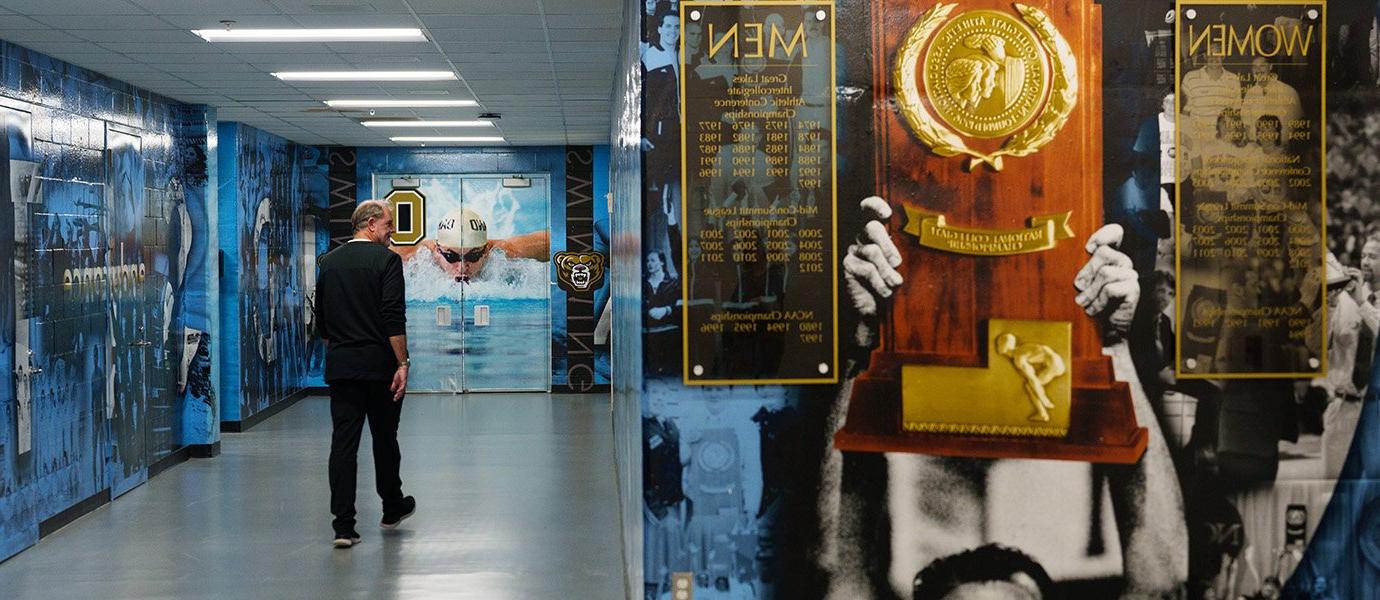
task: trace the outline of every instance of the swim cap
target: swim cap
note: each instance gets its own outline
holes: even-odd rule
[[[441,219],[437,227],[436,241],[440,244],[452,249],[463,248],[475,248],[483,245],[488,241],[487,222],[476,212],[467,208],[448,211]]]

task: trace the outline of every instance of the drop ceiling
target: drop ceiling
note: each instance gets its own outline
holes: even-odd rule
[[[602,144],[609,140],[611,95],[622,20],[622,0],[0,0],[0,38],[184,102],[214,106],[220,120],[241,122],[302,143],[388,147],[392,135],[502,135],[510,145]],[[234,27],[419,27],[431,41],[423,43],[209,43],[189,32],[194,29],[220,28],[222,20],[235,20]],[[269,75],[276,70],[454,70],[459,81],[398,83],[282,82]],[[480,106],[469,108],[377,109],[372,118],[365,109],[329,109],[321,101],[336,98],[474,99]],[[367,118],[468,120],[485,111],[503,114],[494,129],[366,128],[358,122]]]

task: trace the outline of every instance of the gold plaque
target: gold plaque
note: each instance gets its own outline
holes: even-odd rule
[[[1029,156],[1051,141],[1064,126],[1078,98],[1077,64],[1071,48],[1045,12],[1035,7],[1015,3],[1020,18],[995,10],[971,10],[949,19],[956,4],[938,4],[927,11],[907,35],[898,50],[894,80],[900,110],[910,128],[936,155],[945,156],[969,155],[969,170],[985,164],[1000,172],[1004,156]],[[977,140],[1009,136],[999,148],[989,151],[970,145],[964,136]]]
[[[908,222],[903,232],[917,238],[921,246],[952,253],[980,256],[1009,256],[1038,252],[1055,248],[1059,240],[1071,239],[1076,235],[1068,223],[1072,212],[1035,216],[1027,219],[1028,227],[1022,229],[1002,230],[957,227],[948,224],[944,215],[927,214],[908,205],[905,208]]]
[[[1069,322],[1027,321],[993,319],[988,322],[986,366],[974,368],[907,364],[902,366],[902,424],[905,431],[1008,436],[1064,437],[1068,434],[1072,384],[1071,344],[1072,326]]]

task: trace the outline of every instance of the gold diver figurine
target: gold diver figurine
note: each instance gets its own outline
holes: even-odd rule
[[[998,354],[1010,358],[1015,368],[1026,379],[1025,390],[1036,411],[1027,418],[1031,421],[1047,422],[1051,419],[1048,409],[1056,408],[1046,393],[1045,386],[1068,371],[1064,361],[1054,349],[1047,345],[1032,343],[1019,344],[1015,335],[1008,333],[996,337],[996,350]]]

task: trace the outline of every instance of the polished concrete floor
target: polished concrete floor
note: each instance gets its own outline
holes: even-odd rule
[[[245,433],[224,435],[222,456],[182,463],[0,565],[0,598],[343,598],[550,599],[613,600],[622,597],[620,535],[608,396],[495,394],[465,396],[417,395],[406,398],[400,434],[404,491],[418,498],[419,511],[398,530],[386,533],[375,526],[380,517],[367,436],[361,445],[358,517],[364,544],[349,550],[332,549],[326,469],[329,445],[329,400],[309,397]]]

